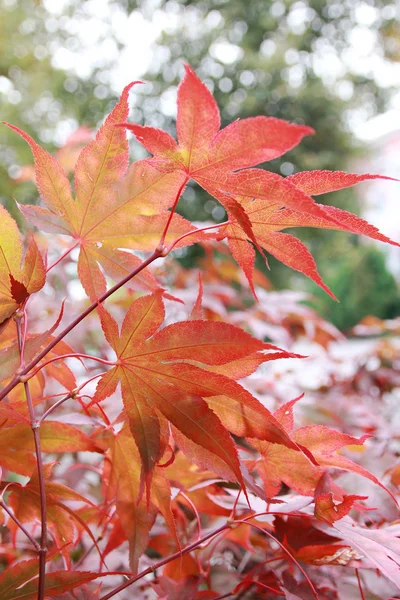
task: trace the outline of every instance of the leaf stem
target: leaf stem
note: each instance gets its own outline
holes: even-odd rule
[[[228,225],[230,224],[229,220],[224,222],[204,227],[203,228],[195,229],[192,231],[186,233],[177,238],[173,243],[164,250],[163,255],[164,256],[165,256],[170,253],[175,246],[183,239],[191,235],[195,234],[199,232],[205,231],[217,228]]]
[[[33,359],[24,367],[20,371],[3,389],[0,393],[0,400],[4,399],[10,391],[14,389],[19,383],[23,381],[24,376],[34,367],[72,330],[88,315],[115,292],[125,285],[129,281],[150,264],[163,255],[158,248],[152,254],[137,267],[92,303],[68,325]]]
[[[77,388],[69,393],[65,396],[56,402],[41,416],[39,420],[40,424],[56,409],[66,401],[73,398],[77,397],[81,389],[93,380],[101,376],[103,374],[101,373],[95,375],[83,383]]]
[[[78,241],[69,248],[62,254],[60,255],[58,259],[57,259],[47,268],[46,273],[47,273],[53,268],[67,256],[68,256],[69,253],[79,245],[79,242]]]
[[[101,597],[100,600],[108,600],[137,581],[161,567],[186,554],[189,553],[203,544],[203,543],[221,533],[231,528],[231,523],[227,523],[212,531],[182,550],[178,551],[154,564],[135,576],[124,582],[119,586],[104,596]]]
[[[68,358],[84,358],[88,359],[93,360],[102,364],[109,365],[115,365],[115,361],[110,361],[103,359],[90,355],[78,353],[69,353],[64,355],[60,355],[49,359],[40,365],[32,372],[28,373],[30,379],[36,375],[41,369],[54,362]]]
[[[164,248],[165,240],[170,224],[174,214],[181,195],[189,179],[188,175],[180,187],[178,191],[173,205],[169,214],[169,216],[158,245],[157,248],[162,249]]]
[[[27,530],[23,524],[20,521],[13,513],[8,507],[3,500],[0,500],[0,505],[4,510],[16,524],[23,533],[25,534],[32,544],[37,552],[41,551],[40,550],[40,546]]]
[[[356,568],[355,570],[357,579],[358,587],[360,592],[361,600],[365,600],[365,596],[363,590],[361,582],[361,579],[359,574],[359,570]]]
[[[40,426],[46,418],[57,408],[62,404],[69,399],[73,397],[74,394],[72,392],[60,399],[47,410],[40,418],[39,421]]]

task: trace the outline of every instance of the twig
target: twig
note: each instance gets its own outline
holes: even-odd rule
[[[39,544],[36,541],[27,530],[25,527],[13,513],[8,507],[3,500],[0,500],[0,505],[3,509],[10,517],[16,524],[23,533],[25,534],[32,544],[37,552],[39,552],[40,548]]]
[[[89,379],[83,383],[77,388],[70,392],[65,396],[56,402],[40,417],[39,422],[40,424],[57,408],[69,399],[73,399],[78,398],[79,399],[78,395],[82,388],[95,379],[101,376],[102,372],[93,376]]]
[[[358,587],[360,592],[361,600],[365,600],[365,596],[363,590],[361,582],[361,579],[359,574],[359,570],[357,568],[355,569],[358,585]]]
[[[57,408],[66,401],[74,397],[74,393],[72,392],[60,399],[55,403],[40,417],[39,421],[39,425],[41,425],[46,418]]]
[[[47,546],[47,517],[46,494],[44,474],[40,440],[40,423],[36,418],[28,381],[23,382],[26,397],[34,440],[38,475],[40,504],[41,526],[40,546],[38,551],[39,555],[39,567],[38,600],[43,600],[45,591],[45,579]],[[19,312],[16,314],[15,319],[17,330],[18,345],[20,354],[20,361],[22,369],[24,368],[24,340],[26,332],[26,313]],[[21,326],[21,319],[24,319],[23,330]]]
[[[231,523],[226,523],[226,524],[207,534],[200,539],[192,543],[182,550],[178,551],[166,558],[154,564],[122,584],[104,596],[101,597],[100,600],[107,600],[117,594],[145,576],[155,571],[159,568],[188,553],[201,546],[203,543],[221,533],[231,528]]]

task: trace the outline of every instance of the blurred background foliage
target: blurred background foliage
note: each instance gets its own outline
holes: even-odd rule
[[[150,83],[135,90],[131,119],[167,129],[174,134],[174,104],[177,84],[182,74],[184,61],[190,62],[213,91],[221,110],[224,125],[237,118],[263,114],[312,125],[317,133],[282,158],[264,166],[285,176],[300,170],[320,169],[351,170],[366,152],[352,132],[352,124],[368,119],[385,110],[394,90],[388,83],[354,66],[354,45],[358,40],[370,46],[371,55],[388,62],[400,60],[400,30],[395,3],[384,0],[356,3],[352,0],[250,0],[179,0],[99,0],[47,2],[24,0],[1,0],[0,39],[0,98],[2,119],[23,128],[50,151],[55,151],[78,125],[98,126],[124,84],[132,78],[129,68],[136,61],[142,65],[141,78]],[[294,232],[307,243],[316,259],[322,276],[341,301],[338,306],[311,286],[319,310],[342,329],[348,329],[367,313],[388,319],[400,311],[399,286],[386,268],[383,250],[363,240],[336,232],[302,230]],[[37,202],[37,194],[32,183],[16,183],[20,166],[31,162],[30,152],[25,143],[3,127],[0,134],[0,200],[16,216],[14,198],[19,202]],[[194,186],[186,190],[180,210],[190,220],[224,220],[224,210],[200,189]],[[307,282],[272,259],[268,276],[276,287],[307,287]],[[355,190],[347,190],[322,200],[356,212],[360,211]],[[141,47],[139,38],[135,53],[129,54],[130,37],[138,35],[138,27],[155,39],[153,44]],[[199,251],[193,250],[183,258],[185,263],[193,264]],[[132,151],[135,158],[144,155],[133,141]],[[115,73],[126,64],[121,82]]]

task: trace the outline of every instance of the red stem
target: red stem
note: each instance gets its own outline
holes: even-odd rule
[[[60,399],[53,405],[41,416],[39,420],[39,424],[41,425],[44,420],[57,408],[62,404],[69,399],[73,397],[73,393],[70,393],[64,397]]]
[[[79,353],[71,353],[67,354],[61,355],[49,359],[37,367],[33,372],[29,373],[29,379],[33,377],[43,368],[50,364],[59,360],[62,360],[66,358],[85,358],[93,360],[106,365],[115,365],[115,361],[110,361],[103,359],[90,355]]]
[[[196,507],[192,501],[184,492],[180,491],[180,494],[186,501],[190,506],[195,516],[197,527],[197,539],[198,541],[201,537],[201,525],[200,516]]]
[[[305,578],[316,600],[319,600],[319,597],[312,583],[304,569],[301,566],[296,559],[284,545],[277,538],[267,531],[260,526],[253,523],[249,523],[246,519],[235,521],[235,523],[241,523],[246,524],[260,531],[265,535],[270,538],[281,547],[281,548],[290,558],[294,562],[301,572]]]
[[[249,587],[253,585],[255,586],[259,586],[275,593],[276,595],[284,597],[286,595],[272,587],[257,581],[258,580],[243,580],[237,587],[236,589],[240,587],[244,586],[249,583]]]
[[[207,534],[200,539],[192,543],[182,550],[178,551],[166,558],[154,564],[135,576],[124,582],[119,586],[104,596],[101,597],[100,600],[107,600],[120,592],[147,575],[155,571],[159,568],[188,553],[189,553],[200,546],[206,541],[212,538],[226,530],[231,528],[231,523],[226,523],[226,524]]]
[[[189,177],[187,176],[182,184],[179,189],[169,215],[168,219],[158,245],[157,248],[162,251],[164,247],[166,235],[178,203],[182,192],[186,185],[188,181]]]
[[[360,574],[359,576],[359,571],[357,568],[355,569],[358,585],[359,589],[361,598],[363,600],[365,600],[365,596],[362,588]]]
[[[176,245],[180,241],[185,238],[196,233],[209,230],[228,225],[230,223],[229,221],[225,221],[225,222],[203,227],[204,228],[195,229],[182,235],[176,239],[173,243],[164,250],[163,255],[164,256],[165,256],[171,252],[171,251]]]
[[[34,440],[38,474],[40,503],[41,525],[40,547],[38,551],[39,555],[39,567],[38,600],[43,600],[45,592],[45,578],[46,566],[47,544],[47,517],[46,494],[44,473],[40,441],[40,423],[36,418],[28,381],[24,381],[24,387],[31,423]],[[24,356],[23,352],[24,346],[24,337],[23,333],[26,333],[26,327],[21,328],[21,314],[17,313],[15,320],[17,329],[18,344],[21,362],[21,367],[24,368]]]
[[[89,383],[103,374],[101,373],[93,376],[67,395],[60,399],[53,405],[43,414],[39,420],[40,424],[57,408],[62,404],[69,399],[77,397],[81,389]],[[79,401],[79,396],[78,399]]]
[[[75,244],[68,249],[57,259],[47,268],[46,273],[47,273],[60,262],[74,249],[79,245],[79,242],[76,242]]]
[[[10,391],[14,389],[23,380],[22,378],[34,367],[72,330],[88,315],[116,291],[125,285],[126,283],[158,258],[162,256],[162,252],[157,248],[153,253],[136,268],[91,304],[62,331],[27,365],[6,385],[0,393],[0,400],[4,399]]]
[[[0,500],[0,505],[3,509],[10,517],[16,524],[23,533],[25,534],[32,544],[37,552],[41,551],[40,550],[40,546],[27,530],[24,526],[19,520],[11,511],[8,507],[3,500]]]

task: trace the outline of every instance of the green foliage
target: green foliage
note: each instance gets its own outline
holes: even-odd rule
[[[340,304],[334,302],[327,298],[317,290],[315,295],[318,299],[315,304],[321,313],[340,329],[346,331],[358,323],[363,318],[369,315],[373,315],[382,319],[389,319],[397,316],[400,311],[400,291],[395,279],[386,267],[384,254],[373,246],[348,242],[341,236],[340,254],[333,255],[321,261],[321,269],[324,273],[326,282],[335,292],[340,299]]]

